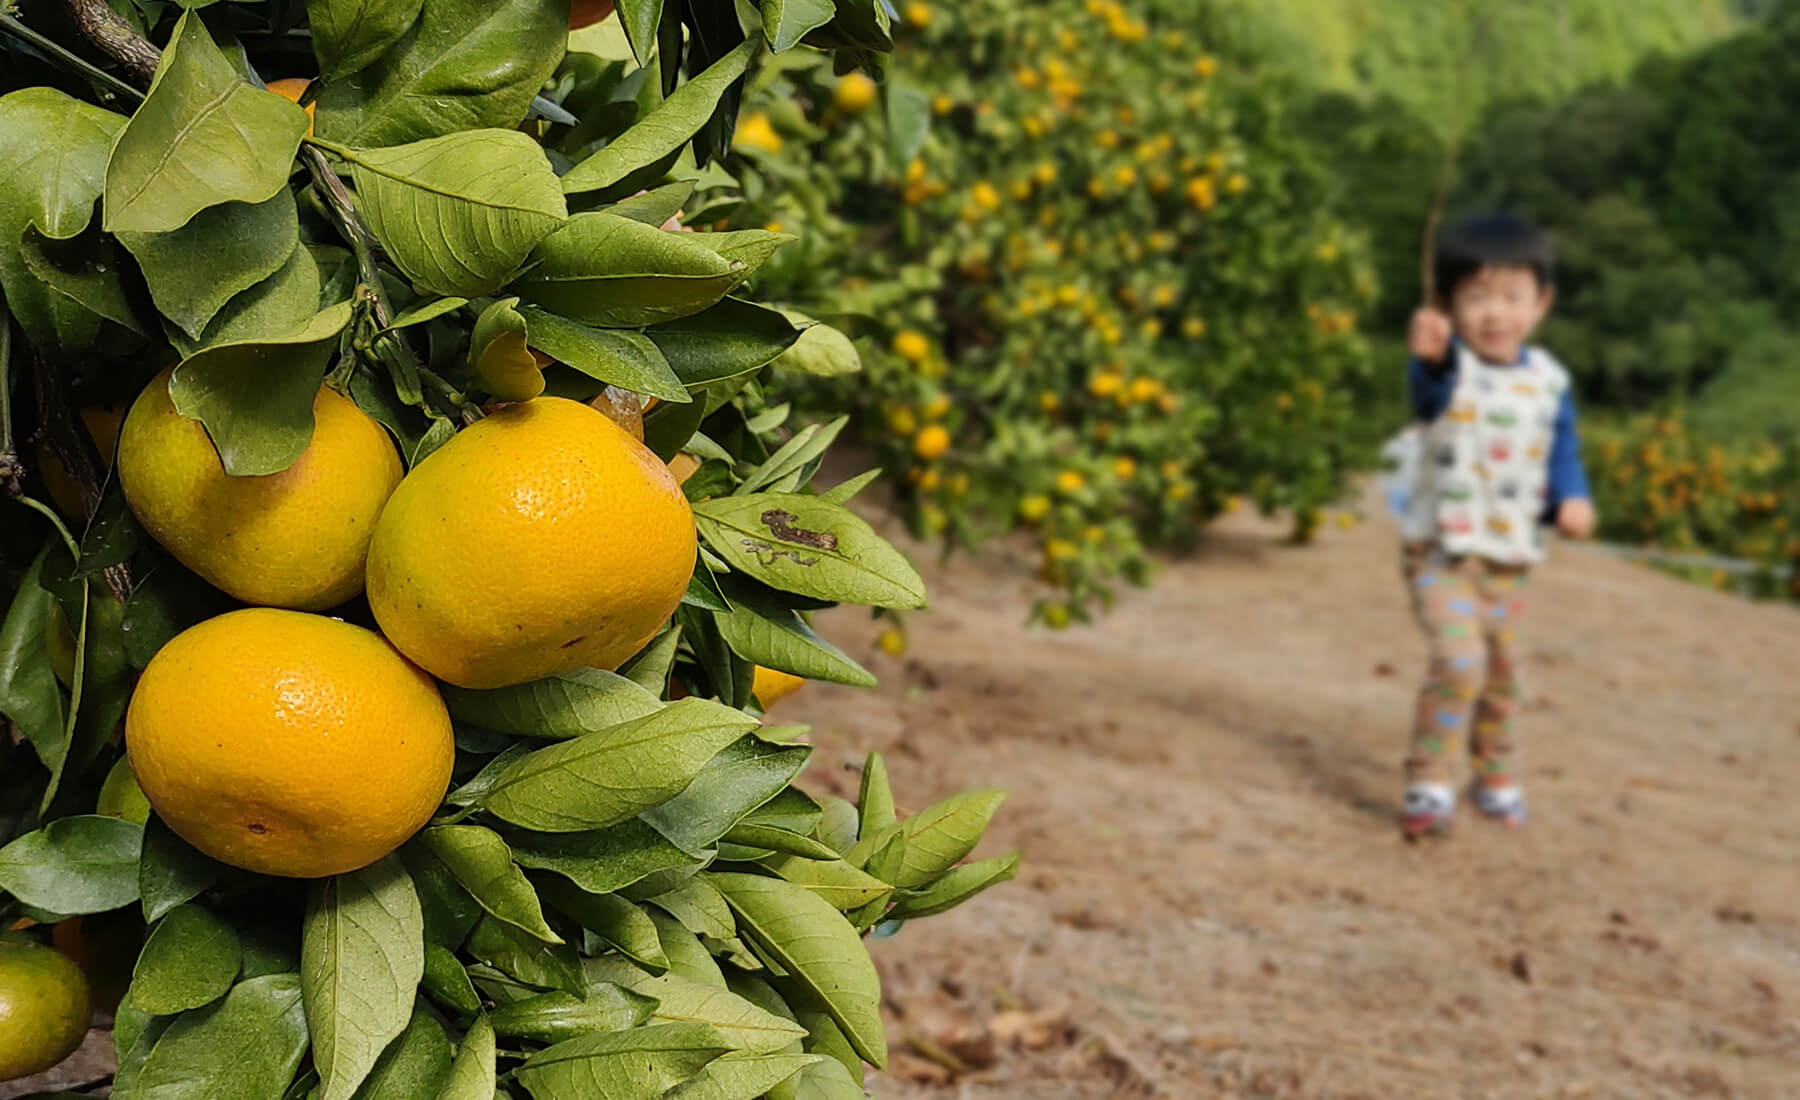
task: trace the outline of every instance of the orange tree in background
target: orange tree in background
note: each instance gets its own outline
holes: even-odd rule
[[[899,483],[913,529],[969,545],[1018,527],[1032,532],[1048,592],[1037,612],[1054,626],[1080,616],[1114,576],[1145,577],[1144,547],[1179,540],[1238,500],[1293,514],[1299,539],[1309,537],[1378,432],[1356,416],[1374,378],[1357,319],[1375,291],[1362,240],[1331,207],[1330,181],[1282,120],[1288,90],[1230,44],[1204,9],[1152,15],[1102,0],[1024,6],[992,0],[952,4],[903,4],[896,51],[878,100],[861,76],[809,59],[761,75],[748,91],[736,147],[746,199],[728,224],[797,232],[804,240],[763,269],[763,293],[859,334],[867,368],[854,382],[856,423]]]
[[[363,1098],[858,1097],[865,1063],[885,1062],[878,980],[861,937],[945,910],[1015,873],[1017,854],[965,864],[1002,797],[984,789],[903,816],[874,755],[855,804],[794,786],[809,753],[800,728],[765,725],[762,714],[803,677],[869,685],[871,674],[812,630],[812,613],[840,602],[905,610],[926,599],[916,571],[845,506],[868,477],[823,489],[812,482],[835,430],[793,429],[764,393],[783,370],[841,371],[836,332],[756,303],[751,281],[794,237],[767,231],[679,232],[738,184],[718,161],[733,133],[744,75],[833,51],[841,67],[878,69],[889,42],[877,0],[739,5],[723,0],[623,0],[570,11],[567,0],[329,0],[175,6],[29,3],[0,15],[0,484],[0,715],[0,1076],[31,1074],[68,1054],[96,1008],[114,1014],[115,1097]]]

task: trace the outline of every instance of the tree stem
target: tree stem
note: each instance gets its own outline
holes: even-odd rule
[[[120,65],[132,82],[143,87],[148,87],[161,57],[161,50],[141,37],[103,0],[65,0],[67,11],[81,34]]]
[[[13,432],[11,398],[11,317],[4,298],[0,296],[0,487],[8,496],[17,497],[23,493],[22,481],[24,470],[16,450]]]
[[[82,58],[14,17],[0,12],[0,34],[10,35],[30,44],[73,72],[85,77],[114,96],[132,105],[144,99],[144,92]]]

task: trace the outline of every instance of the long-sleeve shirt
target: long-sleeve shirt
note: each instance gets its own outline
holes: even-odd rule
[[[1565,391],[1560,401],[1547,462],[1548,494],[1542,522],[1553,523],[1562,503],[1569,500],[1590,499],[1590,487],[1581,457],[1577,415],[1572,392]],[[1415,417],[1422,423],[1433,422],[1447,411],[1457,384],[1456,356],[1452,350],[1441,363],[1428,363],[1415,358],[1409,364],[1409,392]],[[1522,351],[1519,366],[1526,361]]]

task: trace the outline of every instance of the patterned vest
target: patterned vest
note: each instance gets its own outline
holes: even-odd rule
[[[1431,544],[1449,556],[1475,556],[1506,565],[1530,565],[1545,559],[1546,546],[1540,521],[1548,495],[1548,464],[1560,402],[1570,383],[1566,370],[1546,352],[1532,347],[1523,365],[1489,366],[1460,343],[1457,347],[1457,381],[1446,412],[1425,428],[1414,489],[1402,524],[1403,536],[1410,542]]]

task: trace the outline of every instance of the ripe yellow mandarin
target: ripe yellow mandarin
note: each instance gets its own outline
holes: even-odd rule
[[[681,452],[672,457],[668,464],[671,474],[675,477],[677,484],[685,484],[700,467],[703,460],[692,454],[685,452]]]
[[[889,627],[878,637],[878,646],[882,652],[890,656],[898,657],[904,654],[907,648],[905,634],[897,628]]]
[[[806,679],[785,672],[757,665],[754,671],[752,693],[764,711],[772,708],[776,703],[797,691],[806,684]]]
[[[890,429],[896,436],[909,436],[915,433],[918,428],[917,418],[914,412],[909,408],[902,407],[894,410],[888,415],[887,422]]]
[[[931,352],[930,340],[923,334],[911,329],[905,329],[897,333],[893,339],[892,350],[903,359],[914,364],[924,361]]]
[[[1043,518],[1050,510],[1052,506],[1048,498],[1040,495],[1026,496],[1020,501],[1019,510],[1021,517],[1028,522],[1034,522]]]
[[[39,1073],[64,1060],[80,1046],[91,1022],[91,1003],[88,983],[76,962],[52,948],[35,942],[0,941],[0,1082]]]
[[[297,103],[311,81],[305,78],[284,78],[267,82],[266,89],[291,101]],[[303,108],[308,117],[307,136],[313,136],[313,120],[315,113],[315,104],[309,103]]]
[[[364,587],[364,564],[375,521],[402,474],[399,456],[385,429],[337,391],[322,386],[313,402],[313,435],[305,453],[284,471],[266,476],[229,476],[202,425],[177,413],[169,393],[170,372],[164,371],[151,382],[127,415],[119,441],[118,473],[124,496],[144,529],[186,566],[217,587],[247,603],[321,611],[355,597]]]
[[[950,449],[951,439],[949,432],[942,425],[932,424],[921,429],[915,436],[913,442],[914,453],[922,460],[931,461],[940,457]]]
[[[1058,491],[1067,494],[1072,494],[1081,490],[1085,485],[1085,479],[1079,471],[1071,470],[1064,470],[1059,472],[1056,478],[1056,487]]]
[[[833,90],[833,103],[840,110],[850,114],[860,114],[874,102],[878,93],[878,87],[873,79],[860,72],[850,72],[839,78]]]
[[[932,10],[929,5],[916,1],[907,5],[904,10],[904,18],[906,22],[923,29],[931,24]]]
[[[80,484],[43,439],[37,445],[38,466],[51,500],[67,518],[85,520],[87,512]],[[93,406],[80,408],[80,421],[97,448],[102,466],[98,473],[103,475],[114,460],[119,436],[125,413],[124,409]]]
[[[143,671],[127,711],[125,737],[133,772],[158,817],[197,849],[229,865],[272,875],[312,878],[355,870],[383,857],[423,827],[444,797],[455,751],[449,717],[435,684],[379,635],[339,620],[293,611],[254,607],[206,620],[169,640]]]
[[[1091,395],[1097,398],[1108,398],[1120,393],[1124,385],[1124,379],[1116,373],[1109,371],[1098,373],[1089,378],[1088,389]]]
[[[1116,477],[1122,480],[1132,478],[1137,471],[1137,465],[1134,459],[1128,456],[1121,456],[1114,461],[1114,472]]]
[[[407,474],[381,515],[368,557],[368,598],[382,631],[404,655],[439,678],[466,688],[499,688],[582,667],[615,668],[650,640],[675,610],[691,576],[697,550],[691,509],[673,474],[653,452],[598,411],[576,401],[547,397],[504,407],[457,434]]]
[[[743,147],[762,150],[771,153],[780,152],[785,141],[775,129],[765,113],[755,112],[741,117],[735,130],[732,143],[734,147]]]

